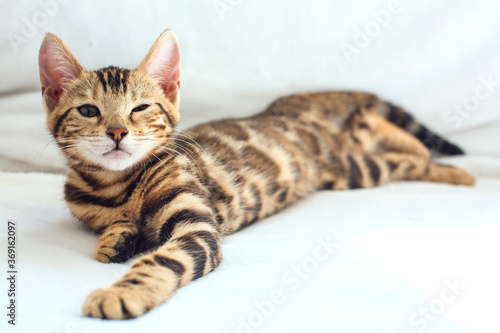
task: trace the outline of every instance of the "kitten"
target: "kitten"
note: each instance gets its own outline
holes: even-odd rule
[[[473,185],[476,179],[464,170],[430,162],[429,148],[451,155],[463,153],[461,149],[436,135],[417,122],[405,111],[370,94],[359,92],[335,92],[298,94],[278,99],[263,112],[250,118],[216,121],[194,127],[187,132],[176,131],[175,127],[179,119],[179,84],[181,53],[173,31],[164,31],[136,70],[109,67],[93,71],[85,70],[59,38],[48,33],[41,46],[39,57],[40,76],[48,127],[67,159],[70,168],[65,185],[65,198],[72,213],[78,220],[100,234],[95,257],[104,263],[125,261],[140,251],[151,250],[133,263],[128,273],[107,289],[96,290],[88,296],[83,306],[85,316],[107,319],[125,319],[139,316],[164,302],[179,288],[215,269],[222,260],[220,244],[222,237],[239,230],[279,210],[318,189],[341,190],[379,186],[393,180],[418,180]]]

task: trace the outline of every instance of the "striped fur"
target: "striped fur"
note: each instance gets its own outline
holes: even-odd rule
[[[100,234],[96,250],[96,258],[103,263],[127,261],[132,255],[148,250],[132,266],[129,272],[110,287],[93,292],[86,300],[83,309],[85,315],[105,319],[125,319],[139,316],[165,301],[180,287],[214,270],[222,260],[220,244],[222,238],[276,212],[309,194],[320,189],[343,190],[379,186],[394,180],[421,180],[470,185],[474,184],[474,178],[462,169],[430,163],[429,147],[450,154],[463,153],[459,148],[435,135],[401,109],[370,94],[358,92],[333,92],[293,95],[279,99],[261,113],[249,118],[215,121],[181,132],[174,130],[178,119],[178,82],[163,84],[143,70],[153,65],[132,70],[110,67],[90,72],[76,67],[68,71],[73,77],[57,85],[51,85],[60,73],[41,73],[47,117],[48,127],[68,159],[70,168],[65,187],[65,197],[74,217]],[[138,156],[131,162],[116,163],[109,158],[86,152],[96,142],[101,145],[127,149]],[[58,58],[76,61],[58,38],[49,34],[43,43],[56,43],[58,48],[42,44],[41,69],[45,50],[57,49],[64,53]],[[171,32],[166,32],[159,39],[146,59],[155,57],[156,48],[175,43]],[[79,110],[83,104],[99,107],[100,116],[86,117]],[[118,150],[116,159],[129,159]]]

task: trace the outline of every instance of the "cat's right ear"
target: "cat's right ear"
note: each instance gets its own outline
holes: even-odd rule
[[[57,36],[49,32],[45,37],[40,48],[39,57],[39,70],[43,96],[49,111],[53,111],[58,104],[61,96],[67,87],[68,83],[80,75],[85,70],[78,62],[71,52]]]

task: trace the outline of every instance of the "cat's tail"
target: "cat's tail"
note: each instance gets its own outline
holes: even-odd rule
[[[385,117],[386,119],[415,136],[417,138],[432,152],[438,152],[444,155],[463,155],[465,154],[464,150],[455,144],[445,139],[419,122],[410,114],[403,109],[390,103],[385,103],[387,107],[381,112]]]
[[[462,149],[429,129],[416,120],[413,116],[403,109],[397,106],[382,100],[372,94],[361,92],[351,91],[347,92],[343,91],[335,91],[331,92],[325,92],[297,94],[283,97],[275,101],[261,114],[256,116],[279,115],[286,115],[296,118],[302,113],[314,109],[319,110],[323,112],[340,126],[356,111],[360,109],[367,109],[375,112],[383,116],[391,122],[412,134],[417,138],[432,152],[437,152],[446,155],[461,155],[465,153]]]

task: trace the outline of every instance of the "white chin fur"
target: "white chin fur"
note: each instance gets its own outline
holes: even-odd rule
[[[125,170],[133,165],[139,161],[141,157],[139,154],[130,154],[124,151],[113,151],[104,155],[90,154],[93,156],[85,156],[90,160],[110,170],[117,171]]]
[[[141,160],[147,153],[146,147],[141,147],[133,146],[133,148],[129,145],[124,145],[121,150],[113,150],[114,143],[110,148],[108,141],[104,145],[100,145],[97,149],[88,149],[85,154],[87,159],[98,164],[107,169],[115,171],[122,171],[132,166]]]
[[[103,166],[111,170],[120,171],[126,169],[136,163],[139,160],[134,156],[126,152],[121,150],[116,150],[118,151],[113,151],[102,156],[103,160],[101,163]]]

